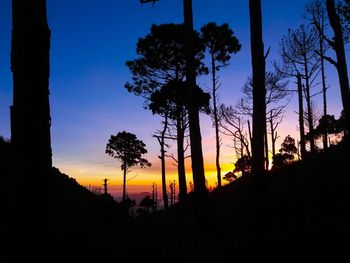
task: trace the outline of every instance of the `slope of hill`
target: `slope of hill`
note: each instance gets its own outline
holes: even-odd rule
[[[62,173],[56,168],[52,168],[52,172],[50,178],[50,183],[47,187],[50,191],[50,196],[42,196],[42,198],[50,200],[50,213],[46,227],[44,227],[49,229],[32,230],[26,219],[27,215],[23,214],[14,207],[14,199],[18,203],[18,198],[15,193],[15,176],[13,173],[14,163],[10,143],[0,138],[0,205],[2,212],[0,218],[0,233],[1,243],[10,246],[21,246],[20,244],[30,247],[50,246],[52,249],[60,247],[63,243],[65,248],[74,247],[87,247],[91,244],[98,242],[100,233],[106,231],[114,224],[121,224],[128,219],[127,210],[121,205],[115,201],[111,195],[97,195],[91,192],[76,182],[76,180]],[[36,176],[29,172],[27,176]],[[25,235],[37,235],[34,237],[28,237]],[[21,216],[24,218],[17,218]]]
[[[291,256],[300,256],[306,253],[318,256],[328,252],[338,254],[347,251],[348,242],[344,242],[350,235],[350,183],[349,170],[350,152],[348,147],[341,145],[328,149],[328,151],[268,173],[262,181],[257,182],[253,176],[243,177],[209,194],[205,202],[199,202],[192,193],[185,203],[173,206],[167,213],[161,212],[157,214],[134,219],[127,217],[126,211],[109,196],[98,197],[80,185],[73,179],[60,173],[58,169],[53,168],[52,187],[55,198],[52,207],[52,222],[47,244],[51,252],[66,256],[73,252],[98,256],[102,259],[112,254],[116,256],[116,260],[140,260],[150,262],[227,262],[238,256],[250,257],[267,255],[271,258],[284,251],[284,260]],[[11,151],[5,141],[1,146],[1,158],[8,158],[4,151]],[[0,169],[9,175],[9,169],[2,163]],[[2,223],[2,238],[6,239],[6,232]],[[37,248],[38,244],[33,236],[31,245]]]
[[[348,174],[350,157],[348,148],[339,146],[330,149],[327,153],[320,154],[304,161],[297,162],[276,171],[269,172],[263,181],[257,185],[253,177],[243,177],[228,185],[211,193],[206,204],[199,210],[195,205],[195,200],[191,198],[184,204],[173,207],[168,213],[141,219],[135,223],[124,233],[118,234],[129,238],[125,243],[110,236],[115,247],[120,248],[120,253],[127,257],[133,250],[140,251],[143,260],[155,260],[167,258],[171,262],[227,262],[239,255],[247,258],[259,255],[267,255],[271,258],[282,252],[286,253],[286,259],[291,256],[300,256],[304,254],[319,256],[323,253],[346,253],[348,244],[347,240],[350,233],[350,179]],[[132,247],[122,245],[129,244],[132,240],[138,240],[137,244]],[[161,254],[156,257],[148,252],[156,250]]]

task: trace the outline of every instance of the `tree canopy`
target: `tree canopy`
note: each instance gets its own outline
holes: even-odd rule
[[[142,168],[151,166],[147,159],[143,158],[142,156],[147,153],[146,146],[142,141],[137,139],[136,135],[125,131],[119,133],[116,135],[111,135],[111,136],[106,147],[106,153],[114,158],[118,159],[121,163],[121,169],[126,171],[130,168],[138,165]]]
[[[273,167],[275,168],[280,167],[286,164],[290,163],[294,160],[295,156],[298,152],[298,150],[295,143],[295,139],[289,135],[285,137],[285,138],[281,145],[281,147],[278,154],[275,155],[273,161]]]
[[[208,52],[212,55],[214,60],[220,64],[216,64],[215,70],[220,70],[221,67],[226,66],[231,58],[231,54],[236,53],[241,49],[241,45],[239,41],[232,31],[227,23],[225,23],[219,26],[215,22],[211,22],[201,27],[201,37]]]
[[[188,93],[185,82],[180,80],[173,80],[164,85],[163,85],[161,89],[156,91],[151,95],[149,107],[154,114],[164,115],[166,111],[171,119],[176,119],[177,114],[179,110],[179,107],[182,108],[187,106],[189,102]],[[209,106],[210,95],[197,86],[196,91],[196,103],[198,108],[204,112],[208,113],[210,111]]]
[[[139,38],[136,50],[138,57],[131,61],[125,62],[132,74],[132,83],[127,82],[124,87],[130,92],[148,98],[155,90],[159,89],[165,84],[171,80],[183,80],[185,76],[185,69],[186,65],[184,44],[185,32],[183,24],[172,24],[152,25],[150,33],[143,38]],[[208,72],[202,61],[204,54],[205,47],[199,36],[199,32],[194,32],[195,52],[195,65],[197,74],[203,74]]]

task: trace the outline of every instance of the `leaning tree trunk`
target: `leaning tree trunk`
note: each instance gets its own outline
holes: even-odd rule
[[[199,110],[195,102],[196,100],[194,93],[196,86],[196,79],[195,64],[194,51],[193,28],[192,0],[184,0],[184,21],[186,34],[185,39],[186,70],[186,80],[187,88],[189,95],[189,103],[188,107],[189,123],[190,138],[191,148],[191,154],[192,168],[194,188],[194,192],[200,195],[206,195],[206,187],[202,147],[199,116]]]
[[[334,32],[334,45],[333,47],[336,53],[337,59],[337,70],[338,74],[341,93],[343,108],[345,113],[346,129],[345,133],[347,138],[348,138],[350,130],[350,95],[348,74],[347,69],[347,65],[344,46],[344,39],[340,19],[336,11],[335,4],[334,0],[326,0],[327,13],[329,18],[330,24]]]
[[[274,160],[276,153],[276,141],[277,133],[275,133],[274,124],[273,126],[273,121],[272,110],[270,113],[269,121],[271,133],[271,140],[272,156],[272,160]]]
[[[161,158],[161,164],[162,184],[162,188],[163,202],[164,210],[167,210],[169,206],[168,202],[168,198],[166,182],[166,178],[165,159],[165,136],[168,126],[168,116],[166,112],[164,120],[164,125],[163,130],[159,139],[159,141],[161,149],[160,154],[161,152],[160,160]]]
[[[218,188],[222,187],[221,186],[221,177],[220,156],[220,140],[219,127],[219,123],[217,109],[217,96],[216,92],[217,90],[216,71],[216,67],[215,62],[214,55],[212,52],[211,56],[212,72],[212,84],[213,104],[213,108],[214,124],[215,130],[216,150],[216,166],[217,172]]]
[[[123,190],[122,197],[122,201],[125,201],[126,199],[126,182],[127,166],[125,161],[123,164]]]
[[[306,95],[307,111],[307,118],[308,122],[309,130],[310,147],[311,153],[315,153],[316,148],[315,147],[314,131],[313,122],[314,121],[313,116],[313,111],[311,103],[310,86],[310,82],[308,70],[307,61],[306,57],[304,57],[305,79],[305,91]]]
[[[269,166],[269,158],[268,153],[269,155],[268,142],[267,125],[266,121],[265,123],[265,128],[264,137],[264,141],[265,157],[265,169],[268,170]]]
[[[323,115],[326,116],[327,114],[327,90],[326,79],[324,63],[324,59],[323,57],[325,52],[324,49],[324,42],[323,37],[321,34],[319,37],[319,42],[320,50],[319,50],[321,57],[321,76],[322,84],[323,104]],[[323,149],[326,150],[327,150],[328,146],[328,135],[326,130],[325,130],[322,137],[323,137]]]
[[[11,67],[13,74],[13,104],[11,108],[11,141],[15,154],[15,169],[14,174],[16,178],[15,193],[18,200],[16,209],[27,222],[38,224],[44,224],[47,219],[50,206],[50,175],[52,164],[52,157],[50,131],[49,81],[50,62],[49,58],[50,48],[50,31],[47,20],[45,0],[12,0],[12,34]]]
[[[262,35],[262,25],[261,2],[260,0],[249,0],[250,16],[250,24],[251,46],[252,65],[253,73],[253,124],[252,147],[252,174],[259,177],[264,174],[264,133],[266,124],[265,101],[265,66],[264,47]]]
[[[183,111],[182,109],[178,109],[177,124],[177,141],[178,169],[179,193],[179,198],[180,202],[181,202],[185,201],[187,194],[186,174],[185,169],[185,163],[184,142],[184,137],[183,116]]]
[[[305,137],[304,120],[303,97],[302,82],[302,78],[300,74],[298,74],[297,77],[298,98],[299,102],[299,119],[300,139],[300,154],[302,159],[304,159],[306,154]]]
[[[249,120],[248,119],[247,124],[249,136],[249,144],[251,148],[252,146],[252,140],[253,142],[252,138],[251,125]],[[251,157],[250,152],[251,151],[247,151],[249,154],[248,153],[249,157]]]

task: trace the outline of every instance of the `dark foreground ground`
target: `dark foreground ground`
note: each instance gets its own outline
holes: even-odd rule
[[[205,202],[198,202],[196,196],[191,195],[185,204],[173,206],[168,212],[133,219],[126,216],[123,208],[108,197],[97,197],[80,186],[72,179],[55,170],[55,179],[52,184],[56,198],[52,206],[50,221],[45,230],[33,229],[22,220],[24,227],[4,219],[7,211],[6,206],[2,206],[4,212],[1,222],[1,245],[0,261],[4,262],[1,257],[10,254],[12,259],[23,257],[36,259],[43,257],[47,263],[59,259],[68,260],[74,256],[82,261],[89,259],[137,262],[230,262],[242,257],[246,258],[277,259],[282,262],[295,258],[302,260],[309,256],[312,262],[326,254],[333,257],[332,262],[337,262],[336,257],[344,255],[342,262],[348,262],[350,253],[350,156],[348,147],[340,146],[302,162],[298,162],[276,171],[269,172],[263,181],[256,183],[253,176],[244,177],[210,194]]]

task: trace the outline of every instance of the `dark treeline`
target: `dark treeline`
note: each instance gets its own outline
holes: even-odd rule
[[[134,166],[147,167],[152,165],[142,156],[147,153],[146,145],[134,134],[124,131],[111,136],[106,146],[106,153],[120,162],[123,173],[123,199],[117,203],[108,192],[108,179],[104,179],[104,193],[89,190],[52,166],[49,93],[50,51],[50,29],[47,21],[46,0],[12,0],[13,19],[11,55],[11,69],[13,73],[13,104],[11,108],[11,140],[0,139],[0,206],[2,210],[0,221],[0,234],[4,251],[16,250],[13,259],[29,248],[35,257],[42,256],[47,251],[63,257],[75,252],[98,256],[102,260],[110,253],[117,260],[141,260],[149,262],[229,262],[238,254],[248,257],[256,252],[272,255],[285,251],[294,255],[313,253],[316,257],[326,250],[343,252],[347,244],[341,241],[350,234],[348,211],[350,204],[348,166],[349,158],[350,96],[345,47],[348,37],[350,1],[314,0],[305,7],[306,23],[285,33],[279,44],[280,57],[273,61],[273,69],[266,70],[270,51],[264,47],[263,16],[260,0],[249,0],[251,58],[252,72],[242,89],[243,97],[234,105],[218,104],[219,71],[230,63],[232,54],[238,53],[242,45],[227,24],[207,23],[197,32],[194,28],[192,0],[183,0],[183,24],[152,25],[149,34],[138,40],[136,59],[126,62],[133,79],[124,85],[128,91],[145,99],[145,108],[162,118],[161,128],[152,135],[159,142],[162,183],[162,209],[158,207],[157,185],[153,184],[152,195],[144,197],[138,205],[138,217],[131,217],[131,210],[137,203],[127,195],[127,174]],[[209,191],[205,176],[199,114],[209,114],[212,118],[215,135],[217,186]],[[287,135],[277,150],[278,130],[293,92],[298,95],[299,139]],[[335,67],[338,75],[342,106],[339,118],[327,113],[327,69],[325,62]],[[220,162],[221,136],[231,136],[235,169],[222,176]],[[178,180],[170,182],[168,191],[166,173],[166,157],[177,162]],[[209,74],[212,85],[208,94],[197,83],[197,77]],[[193,177],[192,187],[188,187],[184,161],[190,156]],[[177,145],[177,156],[166,154],[172,140]],[[318,94],[322,94],[322,113],[318,115],[317,102]],[[151,3],[156,4],[157,0],[140,0],[144,4]],[[228,181],[227,185],[222,184],[221,179]],[[191,155],[185,156],[188,147]],[[209,65],[204,64],[209,57]],[[268,161],[272,154],[272,164]]]

